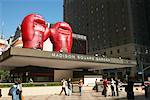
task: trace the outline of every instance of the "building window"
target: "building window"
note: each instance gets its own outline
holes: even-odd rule
[[[103,16],[102,19],[103,20],[106,18]]]
[[[105,26],[105,23],[103,21],[103,26]]]
[[[126,27],[124,25],[123,30],[124,31],[126,31]]]
[[[84,5],[84,1],[82,1],[82,5]]]
[[[110,50],[110,54],[113,54],[112,50],[111,52]]]
[[[123,76],[122,72],[117,72],[117,76],[120,80]]]
[[[122,41],[125,43],[128,41],[125,39]]]
[[[120,53],[120,49],[117,49],[117,53]]]
[[[116,29],[116,33],[120,32],[119,31],[119,29]]]
[[[104,42],[105,45],[106,42],[105,38],[103,42]]]
[[[95,50],[93,47],[93,52]]]
[[[115,77],[115,72],[110,72],[110,76],[113,77]]]
[[[101,6],[102,10],[104,7],[103,3]]]
[[[92,40],[94,41],[95,40],[93,36]]]
[[[103,28],[103,32],[105,32],[105,28]]]
[[[97,11],[100,9],[96,8],[96,12]]]
[[[124,51],[127,52],[127,48],[124,48]]]
[[[125,9],[123,8],[120,10],[123,12],[125,12]]]
[[[99,19],[97,19],[97,22],[99,22]]]
[[[102,53],[105,55],[106,55],[106,52]]]

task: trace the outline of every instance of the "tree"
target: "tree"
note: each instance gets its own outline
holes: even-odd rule
[[[4,70],[0,70],[0,80],[2,81],[3,80],[7,80],[7,79],[9,75],[10,71]]]

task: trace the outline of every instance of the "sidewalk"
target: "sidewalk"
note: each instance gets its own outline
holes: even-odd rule
[[[70,96],[65,96],[64,94],[60,95],[56,94],[45,95],[29,96],[25,96],[25,100],[127,100],[126,98],[126,94],[122,93],[118,97],[116,96],[113,97],[109,96],[106,97],[102,96],[100,92],[98,93],[97,93],[94,91],[86,91],[88,92],[84,92],[82,96],[79,96],[79,93],[74,93]],[[142,95],[138,96],[137,94],[135,97],[135,100],[146,100],[144,96]],[[11,100],[11,97],[2,97],[4,98],[0,98],[0,100]]]
[[[37,87],[23,88],[23,94],[25,98],[25,100],[127,100],[126,97],[126,92],[122,91],[119,92],[119,96],[113,96],[115,97],[110,96],[104,97],[102,94],[101,96],[101,92],[96,92],[91,89],[91,87],[84,87],[84,92],[82,96],[79,96],[79,93],[74,93],[70,96],[65,96],[64,94],[60,95],[59,95],[61,88],[62,87],[57,87],[54,86],[50,87]],[[144,97],[144,92],[140,90],[135,91],[135,100],[149,100]],[[6,94],[1,97],[3,98],[0,98],[0,100],[11,100],[11,97],[6,95],[8,92],[6,91],[7,89],[3,89],[3,94]],[[4,93],[4,90],[5,90],[6,93]]]

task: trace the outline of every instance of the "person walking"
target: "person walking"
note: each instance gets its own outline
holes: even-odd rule
[[[134,82],[130,79],[132,78],[129,78],[127,84],[125,88],[126,93],[127,91],[127,96],[128,100],[134,100],[134,94],[133,90]]]
[[[0,97],[2,97],[2,90],[0,88]]]
[[[8,95],[12,96],[12,100],[21,100],[19,98],[19,94],[17,93],[17,89],[18,83],[16,81],[15,83],[10,89]]]
[[[144,86],[145,94],[146,99],[148,96],[148,85],[146,83]]]
[[[118,87],[119,83],[120,82],[118,78],[116,78],[115,82],[116,80],[116,85],[115,83],[116,87],[116,93],[118,97],[119,95],[119,91]]]
[[[104,89],[103,88],[102,95],[104,95],[106,97],[107,96],[107,92],[108,82],[106,77],[103,81],[103,85]]]
[[[72,88],[71,79],[70,77],[67,82],[68,90],[68,96],[70,96],[72,92]]]
[[[82,96],[83,91],[82,86],[83,88],[83,81],[84,80],[80,79],[79,84],[78,84],[80,96]]]
[[[22,81],[20,80],[18,80],[17,90],[19,95],[19,99],[22,100]]]
[[[65,79],[64,79],[60,82],[62,82],[62,89],[60,93],[60,96],[64,90],[65,94],[66,95],[67,95],[66,90],[66,84],[67,84]]]
[[[29,80],[29,83],[33,83],[33,79],[31,77]]]
[[[115,83],[116,83],[112,77],[111,79],[111,83],[110,81],[111,87],[112,96],[115,96]]]
[[[95,83],[95,87],[97,93],[98,91],[98,80],[96,78]]]

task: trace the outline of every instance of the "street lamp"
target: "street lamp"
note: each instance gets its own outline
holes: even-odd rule
[[[123,58],[120,56],[117,58],[121,60]]]
[[[143,66],[143,59],[142,59],[142,79],[143,79],[143,82],[145,81],[145,78],[144,78],[144,71],[147,70],[148,68],[150,68],[150,66],[144,68],[144,66]],[[146,55],[150,52],[146,48],[145,53]],[[144,84],[144,83],[143,83]]]
[[[144,78],[145,80],[144,75],[144,71],[150,67],[148,67],[144,68],[143,63],[144,65],[144,61],[143,54],[144,56],[148,54],[148,50],[146,49],[144,53],[142,53],[138,51],[135,52],[136,57],[137,61],[138,69],[140,65],[141,69],[140,67],[140,73],[138,70],[138,74],[141,74],[142,76],[142,81],[144,84]]]
[[[95,56],[96,57],[100,56],[96,53]]]
[[[135,53],[136,59],[137,60],[137,70],[138,70],[138,77],[139,77],[139,75],[141,76],[142,75],[142,83],[144,80],[143,80],[144,79],[143,70],[142,69],[143,69],[143,63],[142,62],[143,59],[141,59],[141,52],[137,51],[134,52]],[[140,70],[140,71],[139,71]],[[138,78],[139,79],[139,78]],[[141,78],[140,79],[141,79]]]

